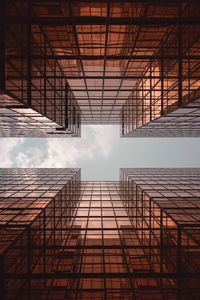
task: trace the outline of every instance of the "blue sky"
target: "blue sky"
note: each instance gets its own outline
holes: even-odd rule
[[[99,125],[86,126],[82,126],[82,138],[50,139],[12,138],[0,139],[0,167],[78,167],[82,169],[82,180],[119,180],[119,167],[200,167],[200,139],[196,138],[120,138],[119,133],[119,127],[109,125],[105,126]]]

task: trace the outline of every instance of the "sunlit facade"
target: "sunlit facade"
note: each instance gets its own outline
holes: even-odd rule
[[[199,241],[200,211],[199,199],[200,195],[200,169],[121,169],[120,181],[94,181],[80,182],[80,169],[1,169],[0,180],[0,299],[33,300],[37,299],[54,300],[101,299],[160,300],[199,299],[200,287],[200,245]]]
[[[0,63],[0,135],[5,137],[10,136],[73,137],[81,135],[81,124],[121,124],[121,136],[135,137],[140,136],[154,137],[167,136],[199,136],[199,83],[200,9],[198,1],[152,1],[121,1],[117,0],[107,1],[100,1],[75,0],[66,2],[61,0],[55,1],[2,0],[0,20],[1,24],[0,47],[1,58]]]

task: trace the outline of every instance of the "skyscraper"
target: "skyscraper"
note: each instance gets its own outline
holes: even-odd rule
[[[147,295],[145,299],[190,299],[191,296],[198,300],[200,288],[199,265],[199,219],[200,207],[199,201],[200,191],[199,187],[200,173],[200,169],[166,169],[121,169],[121,189],[122,201],[129,217],[133,229],[133,233],[137,238],[141,248],[140,257],[140,269],[143,264],[144,268],[139,270],[144,272],[142,283],[145,287],[146,292],[148,293],[148,284],[151,285],[152,291],[155,291],[155,296],[153,297]],[[143,278],[148,274],[151,274],[149,284],[147,278]]]
[[[198,299],[200,290],[199,255],[200,248],[199,239],[199,201],[200,191],[199,187],[200,175],[200,169],[121,169],[121,175],[120,182],[80,182],[80,169],[1,169],[0,184],[1,209],[0,213],[1,273],[1,299],[100,299],[142,299],[146,300],[155,299]]]
[[[53,278],[46,277],[49,273],[53,274],[62,270],[64,262],[68,263],[67,258],[61,258],[67,256],[68,248],[65,252],[66,247],[73,245],[73,241],[71,219],[73,215],[80,196],[80,169],[1,169],[0,176],[0,282],[0,299],[36,299],[36,294],[39,299],[52,299],[52,294],[48,295],[48,286],[53,285]],[[70,233],[69,244],[64,245]],[[67,272],[67,265],[65,269]]]
[[[177,136],[199,136],[199,53],[200,9],[197,1],[170,1],[166,3],[159,1],[111,1],[94,1],[84,0],[66,1],[35,1],[2,0],[1,11],[1,26],[0,49],[1,53],[0,70],[0,136],[58,136],[63,137],[80,136],[80,124],[121,124],[121,136],[173,137]]]
[[[122,137],[200,137],[200,101],[199,97],[200,69],[200,6],[197,0],[170,0],[166,2],[157,0],[104,0],[2,0],[0,7],[0,137],[81,137],[81,124],[119,124]],[[81,181],[81,170],[76,168],[66,169],[0,169],[0,300],[174,300],[200,299],[200,169],[121,169],[119,181]]]

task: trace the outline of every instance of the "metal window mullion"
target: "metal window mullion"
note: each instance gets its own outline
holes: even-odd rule
[[[32,12],[32,1],[30,0],[28,0],[28,13],[27,32],[27,53],[26,57],[27,61],[27,103],[30,108],[32,105],[32,58],[32,49],[31,51],[32,45],[32,26],[31,22]]]

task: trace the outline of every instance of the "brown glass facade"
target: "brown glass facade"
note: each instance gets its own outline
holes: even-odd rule
[[[80,169],[1,169],[0,176],[0,299],[36,299],[36,294],[39,299],[52,299],[47,287],[52,285],[53,275],[60,272],[66,260],[66,267],[69,260],[66,259],[68,248],[64,254],[68,235],[70,235],[69,242],[73,243],[71,220],[80,196]],[[41,297],[38,291],[41,290]]]
[[[62,137],[80,136],[80,124],[121,124],[121,136],[151,136],[155,137],[164,136],[199,136],[199,69],[200,61],[199,52],[200,10],[198,1],[152,1],[103,1],[75,0],[71,1],[33,0],[2,0],[0,20],[1,24],[0,45],[1,58],[0,65],[0,136],[58,136]]]
[[[121,169],[121,177],[120,186],[123,204],[130,219],[133,230],[132,235],[137,236],[140,247],[140,253],[138,257],[140,261],[140,272],[144,274],[140,287],[145,289],[147,294],[151,285],[151,290],[152,298],[148,295],[144,299],[198,299],[200,291],[200,275],[199,271],[200,265],[199,255],[200,249],[200,235],[199,237],[200,215],[200,169]]]
[[[121,169],[120,182],[109,181],[105,182],[80,181],[80,169],[1,169],[0,182],[0,291],[1,299],[5,300],[18,299],[30,300],[37,299],[55,300],[76,299],[111,299],[176,300],[199,299],[200,287],[200,260],[199,225],[200,169]]]

